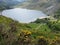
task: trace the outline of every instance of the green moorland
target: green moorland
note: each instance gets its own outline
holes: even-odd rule
[[[28,24],[23,23],[25,24],[22,23],[19,23],[19,22],[11,19],[4,16],[1,16],[0,14],[0,45],[60,45],[60,11],[57,11],[53,17],[53,18],[37,19],[36,21],[35,21]]]

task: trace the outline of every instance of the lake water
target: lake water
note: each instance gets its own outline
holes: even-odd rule
[[[15,8],[15,9],[4,10],[2,13],[2,15],[13,19],[18,21],[22,23],[28,23],[34,21],[38,18],[41,18],[46,17],[46,14],[42,13],[44,12],[33,10],[31,10],[19,8]]]

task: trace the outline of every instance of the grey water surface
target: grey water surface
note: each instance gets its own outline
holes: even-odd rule
[[[47,17],[46,14],[45,14],[41,11],[34,10],[30,10],[21,8],[13,8],[15,9],[4,10],[2,13],[2,15],[13,19],[18,21],[22,23],[27,23],[35,21],[38,17],[39,18]]]

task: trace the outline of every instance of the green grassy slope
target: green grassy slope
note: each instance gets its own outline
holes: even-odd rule
[[[20,45],[20,44],[23,44],[23,45],[26,44],[27,45],[28,44],[28,42],[26,42],[27,41],[29,40],[29,43],[31,45],[39,44],[36,42],[40,39],[38,37],[40,37],[41,38],[41,36],[44,36],[42,38],[44,38],[45,41],[45,37],[46,39],[49,39],[50,42],[49,43],[48,45],[53,42],[51,42],[51,39],[53,41],[53,39],[56,40],[56,37],[58,37],[57,39],[60,39],[60,20],[58,20],[57,21],[55,20],[54,21],[50,19],[46,19],[46,20],[44,19],[45,20],[41,19],[42,20],[42,22],[40,22],[39,23],[35,21],[35,22],[33,22],[28,24],[19,23],[18,21],[15,21],[11,19],[4,16],[0,16],[0,45]],[[25,39],[28,39],[28,40],[25,40]],[[32,40],[30,40],[31,38]],[[30,43],[30,41],[32,42]],[[44,23],[41,23],[44,22]],[[23,40],[23,43],[22,40]],[[20,43],[21,40],[21,43]],[[25,41],[25,44],[24,41]],[[45,22],[45,21],[47,21]],[[11,39],[9,40],[9,39]],[[19,40],[19,39],[21,39]],[[32,40],[34,40],[32,41]],[[43,43],[44,44],[44,42]],[[27,31],[26,31],[27,30]],[[26,36],[26,37],[25,36]],[[27,44],[26,44],[27,43]],[[39,45],[40,45],[40,44]]]

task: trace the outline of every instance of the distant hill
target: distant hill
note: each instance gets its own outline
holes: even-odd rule
[[[29,0],[24,2],[20,4],[19,4],[16,6],[15,7],[25,8],[30,9],[36,10],[40,10],[47,14],[47,15],[52,14],[58,9],[60,8],[59,4],[60,5],[59,1],[60,2],[59,0]]]
[[[13,0],[0,0],[0,5],[4,4],[9,5],[15,5],[19,3],[19,1]]]
[[[11,0],[0,0],[0,10],[5,8],[9,9],[7,8],[13,8],[13,6],[14,6],[21,3],[22,2],[24,1]]]

